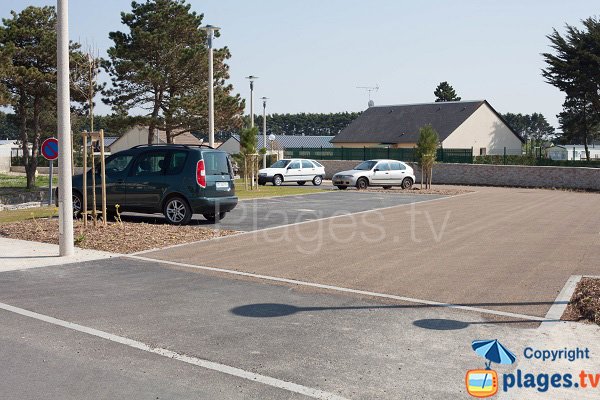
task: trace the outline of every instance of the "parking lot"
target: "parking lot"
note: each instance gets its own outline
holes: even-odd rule
[[[320,193],[247,200],[240,201],[235,209],[227,214],[225,218],[215,226],[219,228],[243,231],[252,231],[348,214],[356,213],[437,199],[444,197],[439,195],[420,195],[396,193],[369,193],[354,191],[345,191],[332,190]],[[164,223],[163,215],[154,215],[128,214],[125,219],[160,223]],[[192,223],[209,226],[214,226],[199,215],[195,215]]]
[[[370,212],[324,219],[200,243],[147,253],[146,257],[189,264],[230,269],[264,275],[307,281],[454,304],[462,304],[541,317],[545,314],[570,275],[598,272],[598,267],[591,262],[600,239],[600,216],[578,211],[597,209],[600,205],[598,194],[528,189],[478,188],[476,192],[435,201],[408,204]],[[545,284],[538,284],[542,276]]]
[[[475,192],[452,197],[375,193],[337,192],[244,202],[250,211],[229,214],[223,225],[246,232],[234,236],[125,257],[0,273],[0,334],[3,339],[0,397],[26,399],[132,398],[281,399],[299,398],[340,399],[443,399],[465,397],[464,372],[480,365],[470,349],[470,340],[494,337],[515,349],[553,336],[537,329],[571,274],[600,274],[593,260],[600,237],[600,216],[582,211],[598,209],[600,201],[598,194],[526,189],[474,188]],[[560,339],[560,346],[592,345],[584,335],[568,335]],[[436,382],[435,386],[422,387],[424,380]]]

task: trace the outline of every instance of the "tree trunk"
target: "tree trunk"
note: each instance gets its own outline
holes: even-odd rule
[[[163,94],[158,88],[155,88],[155,92],[153,110],[151,114],[151,118],[149,123],[148,140],[148,144],[153,144],[155,139],[156,124],[162,102]],[[156,142],[158,143],[158,139]]]
[[[29,154],[29,150],[28,146],[29,142],[27,132],[27,122],[26,99],[24,93],[20,91],[20,96],[18,106],[19,132],[22,144],[23,157],[22,161],[25,168],[26,173],[27,177],[27,187],[29,188],[35,186],[35,173],[32,177],[28,171],[28,168],[30,159]]]
[[[25,167],[27,178],[27,188],[32,189],[35,187],[36,175],[38,160],[41,130],[40,123],[41,103],[41,99],[35,96],[33,104],[33,128],[34,134],[32,142],[32,153],[31,157],[26,164]]]

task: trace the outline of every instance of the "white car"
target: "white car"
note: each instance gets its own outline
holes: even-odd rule
[[[410,189],[415,181],[415,177],[413,169],[403,162],[395,160],[369,160],[361,163],[351,170],[343,171],[336,173],[332,178],[332,183],[340,189],[344,190],[351,186],[355,186],[359,189],[365,189],[371,186],[381,186],[386,189],[396,186],[400,186],[404,189]]]
[[[324,166],[314,160],[302,159],[283,159],[276,162],[268,168],[260,169],[258,173],[258,185],[264,185],[268,182],[272,182],[274,186],[279,186],[284,182],[295,182],[299,185],[304,185],[307,181],[311,181],[316,186],[321,185],[325,173]]]

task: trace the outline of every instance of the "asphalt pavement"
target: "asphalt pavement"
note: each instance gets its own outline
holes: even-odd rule
[[[407,304],[377,303],[350,296],[319,292],[245,279],[234,279],[197,270],[126,258],[115,259],[0,273],[0,334],[3,344],[0,349],[3,366],[0,370],[0,399],[86,399],[109,398],[146,399],[268,399],[324,398],[373,399],[444,399],[465,397],[464,373],[483,364],[470,349],[470,340],[493,337],[516,349],[537,335],[536,330],[517,328],[512,320],[488,321],[476,313]],[[152,353],[150,349],[170,352],[210,364],[206,366],[191,365],[176,358]],[[270,378],[265,383],[232,375],[231,369]],[[35,313],[31,316],[1,309],[7,305]],[[147,345],[148,349],[133,348],[124,339]],[[306,396],[294,392],[299,388],[318,395]]]
[[[209,223],[201,215],[195,215],[192,223],[218,228],[245,231],[252,231],[320,219],[339,215],[355,213],[430,200],[445,197],[438,195],[422,195],[395,193],[344,191],[333,190],[319,193],[247,200],[240,201],[235,209],[227,214],[223,220],[216,224]],[[165,223],[162,215],[125,214],[122,220],[141,221],[153,223]]]

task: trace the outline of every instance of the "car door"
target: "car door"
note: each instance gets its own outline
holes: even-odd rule
[[[294,160],[287,165],[286,172],[284,179],[284,181],[296,181],[303,180],[302,175],[302,173],[301,164],[299,160]]]
[[[124,205],[126,198],[126,191],[125,180],[134,156],[132,153],[119,153],[111,156],[106,159],[105,164],[106,200],[107,206],[113,206],[117,204]],[[101,178],[100,169],[97,165],[96,171],[97,171],[95,179],[96,187],[96,201],[97,207],[101,207]],[[89,171],[87,179],[88,191],[88,204],[92,204],[91,170]]]
[[[390,185],[390,167],[388,161],[379,161],[373,170],[373,174],[371,180],[372,183],[378,185]]]
[[[302,179],[303,179],[307,181],[312,181],[312,180],[317,173],[317,169],[313,163],[307,160],[301,160],[302,172]]]
[[[145,152],[139,155],[134,162],[126,179],[126,208],[141,211],[159,211],[163,195],[169,185],[168,180],[173,177],[166,177],[166,171],[168,164],[168,150],[154,150]]]
[[[406,167],[405,165],[398,161],[390,161],[390,170],[391,184],[396,185],[400,185],[406,175]]]

